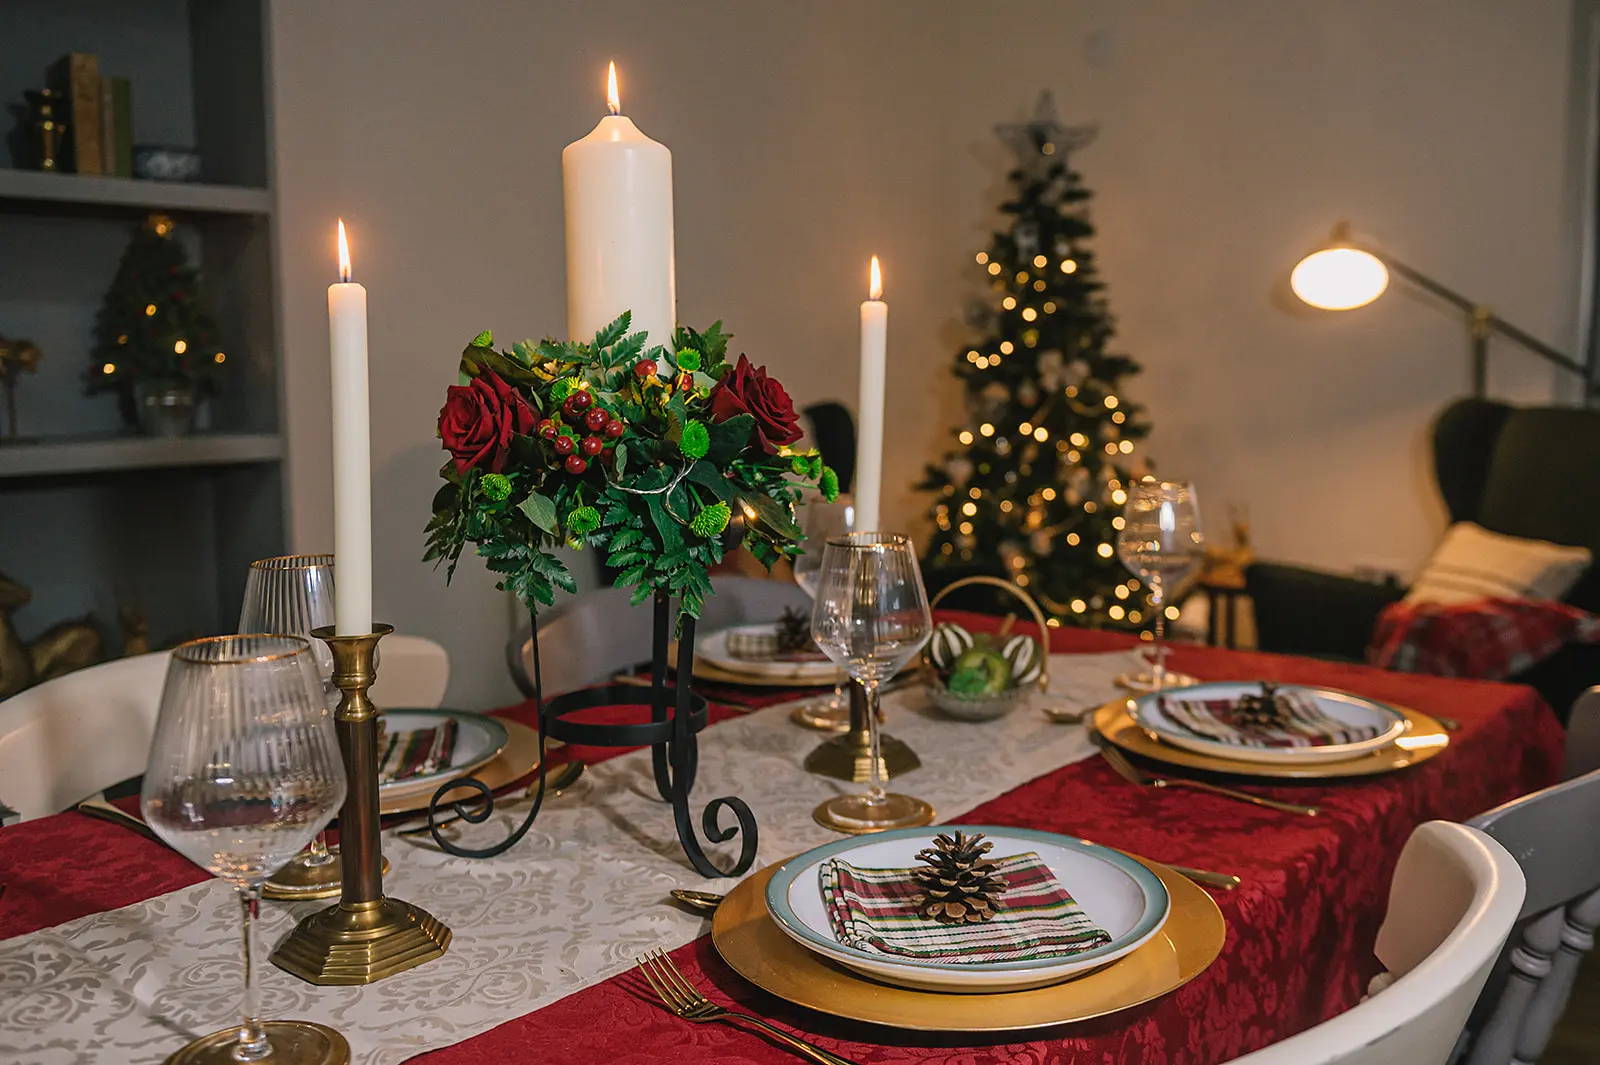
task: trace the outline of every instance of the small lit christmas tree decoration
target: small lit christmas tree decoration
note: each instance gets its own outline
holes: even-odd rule
[[[1115,330],[1089,241],[1095,232],[1086,207],[1091,196],[1067,157],[1092,139],[1093,127],[1067,127],[1058,120],[1049,93],[1043,93],[1030,121],[996,127],[1017,157],[1009,178],[1011,195],[999,208],[1008,224],[974,257],[990,295],[967,316],[979,335],[955,354],[952,371],[962,384],[969,418],[950,432],[959,449],[930,464],[919,487],[936,495],[928,513],[935,527],[922,563],[932,586],[977,572],[1007,578],[1028,589],[1057,623],[1136,629],[1149,624],[1143,593],[1117,560],[1114,548],[1127,486],[1146,471],[1137,446],[1150,432],[1143,407],[1129,399],[1123,383],[1141,370],[1137,361],[1108,349]]]
[[[96,327],[96,344],[84,383],[89,393],[109,391],[130,395],[135,384],[144,383],[157,387],[194,386],[202,396],[208,393],[217,368],[226,361],[215,323],[200,297],[198,272],[176,235],[175,222],[165,215],[152,215],[134,232],[100,310]]]

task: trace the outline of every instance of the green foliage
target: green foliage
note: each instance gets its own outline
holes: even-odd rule
[[[572,590],[571,577],[551,552],[565,543],[585,543],[603,550],[619,587],[632,587],[636,603],[660,594],[679,598],[682,611],[696,617],[711,589],[709,569],[724,557],[726,532],[734,512],[749,516],[741,527],[743,542],[765,565],[798,553],[801,535],[792,510],[801,489],[825,473],[814,452],[770,455],[752,441],[754,420],[747,414],[714,423],[703,385],[725,370],[728,339],[719,322],[702,332],[680,326],[676,334],[677,357],[660,348],[644,349],[645,334],[628,332],[631,316],[625,313],[599,331],[590,343],[554,340],[518,343],[508,354],[494,351],[487,330],[464,349],[459,370],[465,381],[493,371],[556,424],[558,437],[582,439],[589,431],[567,421],[561,405],[576,389],[587,389],[596,406],[624,423],[623,436],[607,439],[607,451],[587,457],[584,473],[570,473],[552,441],[536,435],[512,437],[504,474],[458,473],[453,462],[445,463],[427,530],[426,559],[447,565],[451,576],[466,544],[471,544],[500,582],[532,608],[552,603],[556,589]],[[677,390],[674,382],[636,377],[631,367],[644,357],[697,367],[695,389]],[[506,498],[520,498],[515,507],[499,506]]]
[[[134,231],[98,313],[91,364],[84,373],[85,388],[90,393],[112,390],[130,395],[136,383],[188,385],[208,394],[228,355],[221,349],[218,329],[203,301],[198,271],[194,268],[170,218],[154,215]]]
[[[1083,138],[1045,115],[1009,135],[1018,160],[1009,175],[1010,194],[999,207],[1004,221],[978,259],[980,275],[989,290],[988,307],[973,338],[953,356],[953,371],[963,387],[968,417],[952,431],[954,447],[928,468],[918,487],[934,494],[928,514],[936,526],[923,560],[924,571],[944,580],[977,572],[1021,580],[1048,612],[1066,623],[1145,628],[1154,620],[1137,583],[1123,600],[1114,593],[1131,580],[1112,552],[1123,491],[1148,469],[1136,447],[1150,432],[1145,410],[1125,394],[1126,379],[1141,369],[1134,359],[1111,349],[1115,330],[1090,242],[1095,232],[1088,210],[1090,194],[1068,162],[1068,150]]]

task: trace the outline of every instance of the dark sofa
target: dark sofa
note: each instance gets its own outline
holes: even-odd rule
[[[1501,534],[1589,548],[1600,560],[1600,410],[1559,407],[1519,408],[1480,399],[1463,399],[1443,410],[1433,432],[1434,466],[1439,489],[1452,521],[1471,521]],[[1403,595],[1405,589],[1289,565],[1260,562],[1246,570],[1247,589],[1255,608],[1259,645],[1264,651],[1360,660],[1380,610]],[[1575,699],[1585,689],[1600,682],[1600,646],[1570,646],[1512,680],[1536,687],[1564,722]],[[1598,562],[1586,572],[1565,600],[1586,611],[1600,612],[1600,566]]]

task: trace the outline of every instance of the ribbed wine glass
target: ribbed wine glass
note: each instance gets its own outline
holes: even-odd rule
[[[1116,548],[1121,563],[1145,583],[1155,615],[1154,661],[1149,675],[1124,679],[1128,687],[1159,691],[1180,677],[1167,674],[1164,649],[1165,609],[1172,592],[1193,574],[1204,559],[1204,545],[1196,490],[1189,482],[1140,481],[1130,485]],[[1183,683],[1192,683],[1191,678],[1183,677]]]
[[[336,1033],[304,1022],[259,1021],[252,972],[254,923],[263,882],[311,840],[342,803],[346,786],[337,738],[308,641],[285,635],[233,635],[180,644],[172,653],[141,793],[142,813],[153,830],[177,852],[238,888],[243,916],[244,998],[241,1026],[208,1036],[182,1051],[184,1062],[254,1062],[315,1036],[342,1044]]]
[[[297,636],[308,639],[320,675],[325,700],[330,709],[336,708],[341,695],[332,682],[333,658],[327,645],[310,637],[315,628],[334,624],[334,556],[330,554],[302,554],[261,559],[251,563],[237,631],[241,633],[271,633]],[[325,831],[320,831],[305,852],[295,857],[272,887],[283,895],[311,898],[335,894],[341,881],[336,848],[328,848]]]
[[[823,558],[828,540],[854,530],[854,506],[842,500],[829,503],[817,495],[803,502],[799,509],[799,520],[805,539],[802,553],[793,560],[794,580],[815,601],[822,574]],[[795,720],[809,727],[832,732],[843,732],[850,728],[849,702],[840,681],[829,696],[818,696],[800,703],[793,713]]]
[[[885,791],[881,770],[880,729],[877,712],[880,685],[917,655],[932,634],[932,619],[915,552],[908,537],[892,533],[856,532],[828,540],[812,616],[812,633],[821,650],[863,686],[867,704],[870,768],[866,794],[837,796],[813,811],[819,823],[837,830],[857,833],[932,823],[933,810],[925,801]]]

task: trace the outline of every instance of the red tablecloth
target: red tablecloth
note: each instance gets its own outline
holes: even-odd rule
[[[1560,726],[1532,689],[1482,682],[1410,676],[1311,660],[1185,647],[1175,653],[1175,666],[1203,678],[1263,678],[1338,686],[1462,722],[1449,750],[1425,765],[1386,777],[1325,785],[1251,786],[1262,794],[1319,803],[1324,816],[1310,820],[1199,793],[1133,787],[1095,758],[1031,781],[963,816],[965,821],[1017,825],[1084,836],[1161,860],[1235,872],[1245,885],[1217,897],[1230,929],[1223,953],[1204,975],[1173,994],[1123,1014],[1003,1042],[879,1029],[809,1013],[751,988],[721,963],[706,937],[674,953],[680,968],[716,1000],[738,1004],[793,1027],[824,1046],[859,1062],[923,1061],[968,1065],[1050,1062],[1092,1065],[1213,1065],[1288,1036],[1353,1005],[1376,967],[1371,951],[1397,854],[1415,824],[1432,819],[1459,820],[1556,780],[1561,744]],[[460,1044],[421,1057],[430,1065],[538,1063],[695,1061],[790,1062],[793,1055],[751,1034],[720,1026],[687,1024],[667,1014],[632,973],[587,989]],[[205,875],[175,854],[113,826],[68,813],[0,831],[0,882],[13,888],[0,898],[0,939],[131,903],[199,881]],[[1105,650],[1128,645],[1122,637],[1060,629],[1051,634],[1055,651]],[[525,718],[526,706],[506,711]]]

